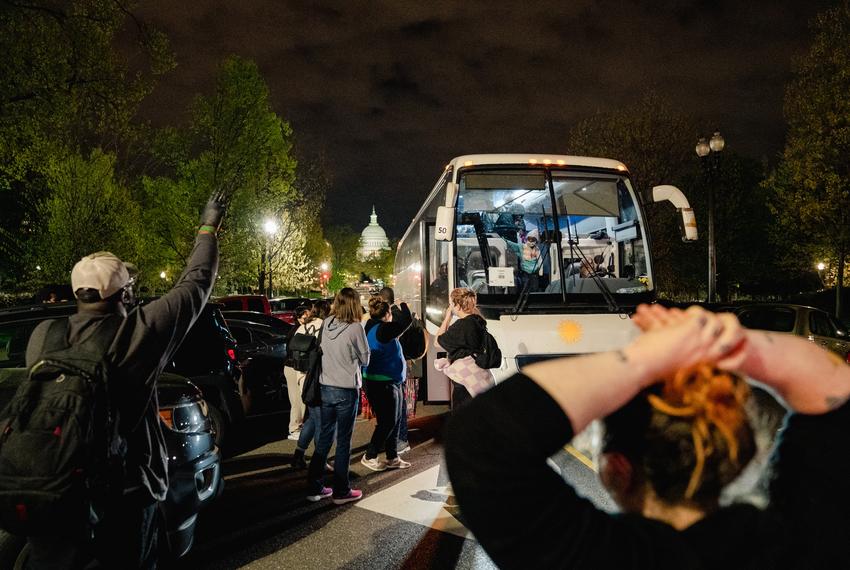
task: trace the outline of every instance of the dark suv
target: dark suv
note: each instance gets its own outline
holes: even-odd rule
[[[220,493],[223,483],[220,467],[220,452],[213,439],[207,405],[199,388],[180,375],[165,373],[158,383],[159,412],[168,449],[169,487],[167,497],[163,505],[171,557],[181,557],[192,547],[197,516],[201,508]],[[20,383],[26,378],[25,361],[25,349],[30,335],[37,324],[48,319],[66,317],[76,311],[74,304],[47,304],[38,306],[0,310],[0,408],[5,407]],[[17,540],[0,531],[0,562],[26,558],[23,539]]]

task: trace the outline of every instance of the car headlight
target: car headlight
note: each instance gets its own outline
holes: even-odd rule
[[[182,433],[194,433],[208,431],[209,427],[208,414],[208,410],[206,402],[202,400],[201,401],[175,405],[160,406],[159,415],[164,425],[170,430]]]

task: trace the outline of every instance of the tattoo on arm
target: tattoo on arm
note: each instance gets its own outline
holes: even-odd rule
[[[775,343],[774,342],[773,336],[768,333],[764,333],[764,336],[767,342],[771,344]]]
[[[616,355],[618,360],[623,363],[627,363],[628,362],[628,358],[624,350],[621,349],[617,351],[616,350],[615,355]]]
[[[834,410],[840,407],[848,400],[848,396],[828,396],[826,399],[826,404],[829,410]]]

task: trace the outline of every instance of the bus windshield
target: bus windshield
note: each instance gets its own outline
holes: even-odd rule
[[[456,237],[456,281],[459,286],[470,287],[478,293],[480,302],[509,302],[521,292],[539,296],[576,297],[582,294],[625,294],[643,293],[653,288],[646,252],[642,220],[628,178],[620,173],[588,173],[545,168],[526,169],[467,170],[459,172]]]

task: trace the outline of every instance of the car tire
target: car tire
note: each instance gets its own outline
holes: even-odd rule
[[[25,567],[25,562],[28,557],[29,549],[26,538],[10,534],[4,531],[0,530],[0,568],[12,568],[16,569]]]
[[[211,428],[216,446],[221,448],[228,430],[227,419],[219,408],[215,405],[208,403],[208,413],[211,425]]]

